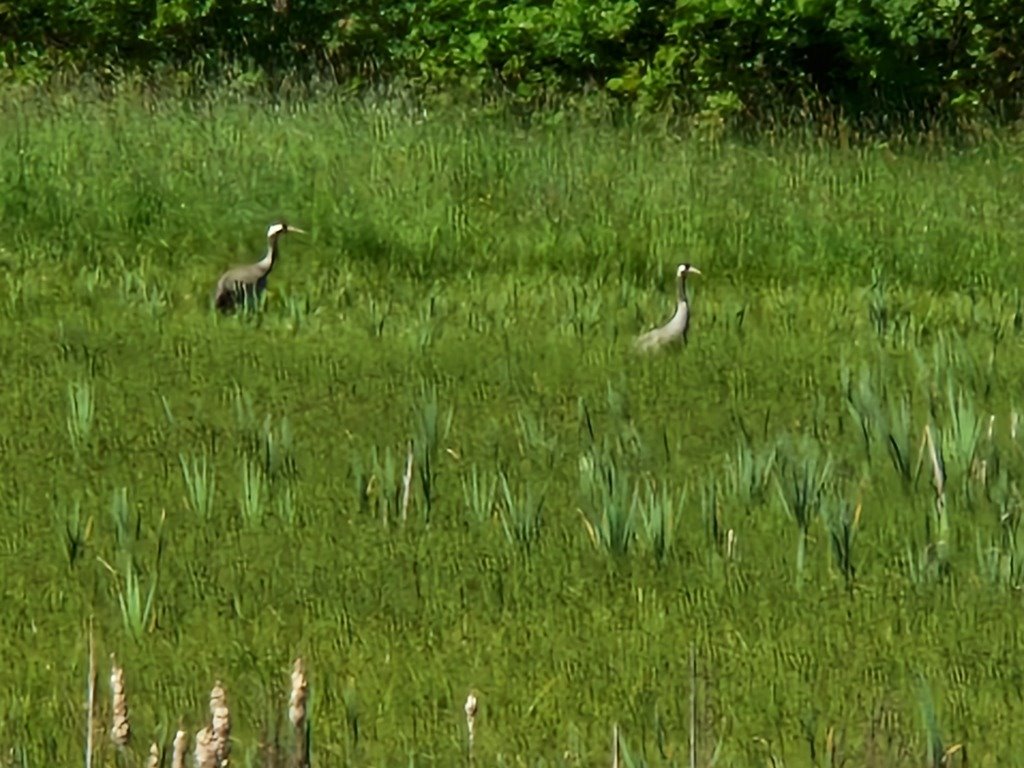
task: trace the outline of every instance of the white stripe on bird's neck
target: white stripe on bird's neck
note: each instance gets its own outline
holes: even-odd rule
[[[264,258],[257,263],[257,266],[266,271],[269,271],[273,265],[277,254],[277,236],[268,239],[268,245],[267,252]]]

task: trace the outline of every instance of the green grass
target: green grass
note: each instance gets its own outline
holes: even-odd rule
[[[291,660],[301,653],[310,671],[313,757],[321,765],[454,765],[465,759],[465,694],[478,694],[475,753],[479,765],[608,765],[614,723],[636,765],[688,765],[691,642],[698,656],[699,763],[825,765],[827,738],[851,765],[924,765],[938,749],[963,742],[974,766],[1021,762],[1021,500],[1024,436],[1013,432],[1022,403],[1024,160],[1020,138],[996,137],[975,147],[834,148],[811,140],[725,143],[563,113],[529,130],[508,120],[451,110],[423,113],[396,99],[263,104],[226,96],[192,105],[129,90],[102,101],[88,94],[6,100],[0,125],[0,345],[0,492],[0,744],[17,765],[75,765],[81,758],[90,620],[101,660],[114,650],[124,669],[137,753],[170,740],[180,719],[196,732],[214,679],[224,681],[232,709],[235,761],[246,766],[285,708]],[[219,319],[208,307],[216,278],[227,265],[261,256],[266,225],[282,215],[311,234],[288,236],[261,315]],[[690,346],[678,352],[637,359],[631,338],[670,314],[675,264],[697,263]],[[936,459],[922,441],[929,424]]]

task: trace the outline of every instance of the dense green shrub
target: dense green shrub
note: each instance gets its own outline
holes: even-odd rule
[[[766,108],[826,102],[854,111],[889,108],[924,112],[1019,108],[1024,72],[1024,14],[1018,0],[789,0],[697,0],[669,3],[652,0],[463,0],[329,2],[325,0],[168,0],[145,5],[129,0],[34,0],[22,3],[0,3],[0,55],[7,71],[31,75],[53,67],[143,69],[169,65],[216,73],[223,61],[239,62],[274,76],[325,73],[351,83],[397,77],[421,87],[489,87],[524,98],[597,86],[644,107],[674,103],[717,113],[763,115]]]

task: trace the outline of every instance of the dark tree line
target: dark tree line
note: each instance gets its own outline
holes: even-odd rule
[[[491,87],[529,99],[541,94],[597,87],[645,107],[670,102],[737,115],[773,106],[827,102],[854,111],[890,108],[928,112],[1018,111],[1024,85],[1024,7],[1019,0],[631,0],[395,0],[142,0],[25,0],[0,4],[0,63],[7,74],[31,78],[59,68],[80,71],[145,71],[172,65],[214,74],[225,62],[273,74],[328,74],[349,81],[396,78],[421,88]]]

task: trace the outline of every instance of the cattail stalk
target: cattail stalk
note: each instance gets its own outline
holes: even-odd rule
[[[183,728],[179,728],[174,738],[172,755],[171,768],[185,768],[185,756],[187,752],[188,744],[188,737],[186,732]]]
[[[216,760],[216,767],[225,768],[229,765],[230,747],[230,714],[226,700],[226,692],[218,680],[211,692],[210,704],[211,716],[211,732],[213,739],[214,753]]]
[[[195,764],[196,768],[217,768],[217,758],[211,726],[206,726],[196,733],[196,745],[194,753]]]
[[[112,715],[111,740],[118,749],[122,749],[127,746],[131,733],[126,700],[123,668],[117,665],[114,654],[111,654],[111,672],[110,681],[112,696]]]
[[[161,752],[159,747],[155,742],[151,744],[151,746],[148,759],[146,764],[146,768],[160,768],[161,756]]]
[[[475,719],[478,708],[478,704],[476,696],[471,692],[467,697],[464,708],[466,717],[467,727],[468,760],[472,765],[474,758],[475,726]]]
[[[613,727],[613,745],[612,768],[619,768],[620,764],[619,759],[620,752],[619,735],[619,728],[616,722]]]
[[[309,764],[309,747],[307,725],[308,682],[302,660],[300,656],[295,660],[291,676],[291,691],[289,701],[289,718],[294,730],[295,738],[295,765],[299,768],[306,768]]]
[[[85,768],[92,768],[94,733],[95,692],[96,682],[96,664],[92,622],[90,617],[89,630],[89,664],[87,684],[87,726],[85,756]]]
[[[690,709],[690,728],[689,751],[689,762],[690,768],[696,768],[697,764],[697,673],[695,645],[691,641],[690,654],[690,682],[691,686]]]

